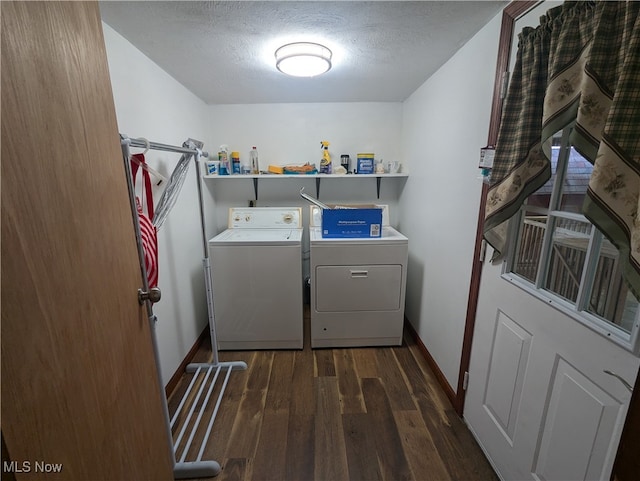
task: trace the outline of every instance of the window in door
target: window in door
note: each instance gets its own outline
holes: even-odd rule
[[[593,166],[571,146],[569,140],[571,126],[554,135],[551,161],[552,175],[548,182],[529,197],[512,223],[512,243],[511,256],[507,265],[507,278],[515,281],[534,294],[631,350],[636,350],[640,320],[640,305],[622,279],[617,248],[593,225],[580,213]]]

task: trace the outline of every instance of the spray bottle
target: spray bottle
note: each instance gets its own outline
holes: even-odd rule
[[[221,145],[218,154],[218,158],[220,162],[219,171],[219,175],[231,175],[231,167],[229,163],[228,154],[228,145]]]
[[[328,150],[329,142],[327,141],[321,141],[321,144],[323,152],[323,156],[320,163],[320,173],[331,174],[332,172],[332,167],[331,158],[330,154]]]

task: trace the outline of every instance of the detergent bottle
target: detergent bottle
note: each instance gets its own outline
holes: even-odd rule
[[[331,158],[330,154],[328,150],[329,142],[327,141],[321,141],[322,151],[323,149],[323,155],[320,164],[320,173],[328,174],[332,174],[332,167]]]

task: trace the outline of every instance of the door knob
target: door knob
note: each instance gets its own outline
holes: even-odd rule
[[[138,289],[138,300],[140,305],[144,304],[144,302],[148,300],[152,302],[152,303],[156,303],[160,301],[161,297],[161,291],[158,287],[153,287],[147,292],[143,291],[142,289]]]

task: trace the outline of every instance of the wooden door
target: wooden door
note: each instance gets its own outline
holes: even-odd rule
[[[3,462],[3,472],[12,471],[18,479],[172,479],[170,443],[164,419],[148,321],[144,309],[137,304],[137,292],[141,279],[101,25],[98,2],[1,2],[2,31],[2,207],[2,328],[2,431],[11,463]]]

